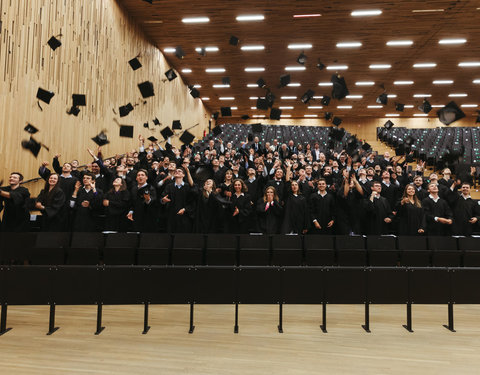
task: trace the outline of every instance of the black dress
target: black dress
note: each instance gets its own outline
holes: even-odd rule
[[[398,220],[398,235],[405,235],[412,236],[419,235],[418,230],[421,229],[425,230],[426,226],[424,209],[415,205],[416,204],[409,203],[401,204],[399,203],[396,208],[397,213],[396,217]]]
[[[249,223],[249,218],[252,208],[252,204],[251,199],[249,195],[244,193],[237,197],[237,195],[233,192],[231,199],[231,205],[227,209],[227,233],[243,234],[248,233]],[[233,214],[236,208],[238,208],[239,212],[237,215],[233,216]]]
[[[105,223],[105,230],[110,231],[116,231],[123,232],[128,231],[129,227],[129,222],[127,216],[129,209],[131,205],[130,198],[130,194],[128,190],[118,191],[112,190],[104,195],[104,199],[109,200],[109,205],[105,209],[106,220]]]
[[[45,208],[42,212],[42,231],[51,232],[60,232],[64,230],[64,223],[67,217],[65,203],[66,200],[64,192],[59,188],[53,190],[50,195],[48,190],[42,190],[37,198],[37,202],[40,202]]]
[[[219,213],[221,209],[217,194],[215,193],[211,193],[205,197],[202,191],[197,191],[197,201],[195,213],[194,231],[197,233],[217,233],[221,232],[223,228],[222,223],[219,219]]]
[[[259,222],[259,226],[262,233],[267,234],[278,234],[280,230],[283,209],[278,201],[273,201],[271,205],[267,209],[267,204],[262,197],[258,200],[257,207],[257,211]]]
[[[289,234],[289,233],[302,234],[303,230],[307,230],[310,227],[309,212],[307,204],[307,199],[302,195],[294,195],[292,192],[288,197],[285,205],[284,212],[284,216],[282,228],[282,233]]]
[[[29,222],[30,216],[26,205],[30,195],[29,190],[22,186],[20,186],[13,190],[9,187],[2,188],[2,190],[10,193],[10,198],[6,198],[0,197],[0,204],[3,203],[4,207],[3,219],[1,225],[1,232],[24,232],[29,230]]]

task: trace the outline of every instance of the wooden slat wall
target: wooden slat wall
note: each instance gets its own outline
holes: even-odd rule
[[[86,151],[87,147],[94,148],[95,144],[89,139],[103,129],[107,129],[110,144],[103,148],[104,156],[124,152],[138,146],[137,136],[141,133],[146,137],[153,135],[162,140],[159,131],[166,125],[171,125],[172,120],[180,119],[184,129],[199,123],[191,132],[201,138],[211,116],[199,99],[195,100],[189,95],[187,88],[180,77],[171,82],[166,81],[164,73],[169,67],[162,53],[146,39],[143,33],[114,0],[0,0],[0,17],[2,24],[0,39],[0,179],[6,179],[10,171],[17,170],[22,172],[26,178],[36,177],[39,164],[44,160],[51,161],[54,154],[61,153],[61,161],[69,161],[77,157],[82,164],[91,160]],[[30,136],[22,130],[28,121],[41,130],[33,137],[50,147],[50,152],[42,148],[38,159],[20,148],[21,140]],[[78,117],[70,116],[65,113],[71,104],[73,93],[86,94],[87,107],[82,107]],[[154,83],[156,97],[146,99],[147,104],[143,105],[137,84],[147,80]],[[49,106],[42,102],[43,112],[39,109],[35,98],[38,87],[56,92]],[[112,110],[128,103],[140,103],[130,115],[120,119]],[[135,125],[134,139],[120,138],[117,120],[122,124]],[[62,46],[54,52],[47,44],[50,36],[61,34]],[[135,72],[130,67],[127,61],[139,54],[143,67]],[[152,131],[143,128],[143,122],[150,121],[150,128],[154,128],[152,121],[156,116],[163,125]]]

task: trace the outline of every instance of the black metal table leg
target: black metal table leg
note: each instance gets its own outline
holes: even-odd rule
[[[453,307],[453,303],[449,302],[451,303],[448,303],[448,325],[445,325],[443,326],[452,332],[456,332],[454,328],[454,317],[453,312],[454,314]]]
[[[60,328],[59,327],[55,327],[55,303],[51,303],[50,305],[49,324],[49,329],[47,333],[47,335],[51,335],[56,331]]]
[[[234,333],[238,333],[239,329],[238,322],[238,303],[235,303],[235,318]]]
[[[326,302],[323,302],[322,305],[322,323],[320,326],[321,329],[323,333],[327,333],[327,328],[326,311]]]
[[[0,329],[0,336],[6,333],[11,330],[11,328],[7,328],[7,305],[5,302],[1,307]]]
[[[194,302],[190,303],[190,325],[189,332],[187,333],[192,334],[194,331],[195,327],[193,323],[194,319]]]
[[[97,306],[97,328],[95,334],[96,335],[98,335],[106,328],[102,326],[102,309],[103,305],[102,303],[98,303]]]
[[[408,331],[411,332],[413,332],[412,327],[412,312],[411,303],[409,302],[407,302],[407,324],[402,326]]]
[[[150,303],[146,302],[144,304],[144,329],[142,333],[143,334],[147,334],[150,329],[150,326],[148,325],[149,315],[149,304]]]
[[[278,331],[279,333],[283,333],[283,303],[280,302],[279,305],[279,318]]]
[[[368,333],[370,333],[371,332],[369,326],[369,304],[367,301],[365,304],[365,324],[361,327]]]

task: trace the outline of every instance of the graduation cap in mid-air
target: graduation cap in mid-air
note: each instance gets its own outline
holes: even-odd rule
[[[231,117],[232,115],[231,107],[221,107],[221,111],[222,117]]]
[[[172,123],[172,129],[175,130],[181,130],[182,128],[181,121],[179,120],[174,120]]]
[[[280,115],[281,117],[282,110],[278,108],[272,108],[270,112],[270,119],[275,120],[280,120]]]
[[[38,129],[34,126],[32,124],[28,123],[25,127],[24,130],[29,133],[32,134],[34,134],[38,132]]]
[[[212,129],[212,133],[216,136],[220,135],[222,133],[222,129],[221,126],[217,126]]]
[[[332,121],[332,123],[336,126],[342,125],[340,124],[344,121],[342,119],[338,117],[334,117]]]
[[[120,107],[119,108],[120,117],[124,117],[128,115],[128,114],[134,110],[133,104],[129,103],[125,105]]]
[[[36,157],[37,157],[41,148],[41,144],[36,141],[33,137],[29,137],[31,138],[28,140],[23,140],[21,143],[22,148],[29,151]]]
[[[86,106],[86,96],[83,94],[72,94],[72,98],[73,106],[77,107],[80,106]]]
[[[441,122],[446,125],[450,125],[450,124],[463,118],[466,116],[465,114],[458,106],[454,101],[449,102],[449,103],[439,110],[437,112],[438,117],[440,121]]]
[[[344,77],[340,76],[341,75],[334,74],[331,78],[331,82],[333,83],[332,92],[332,98],[336,99],[341,100],[346,97],[349,93]]]
[[[165,140],[166,140],[170,137],[174,135],[174,133],[170,127],[166,127],[160,131],[160,133],[164,139]]]
[[[137,85],[140,91],[143,98],[147,98],[151,97],[155,95],[154,90],[153,83],[149,82],[150,81],[146,81]]]
[[[54,92],[48,91],[44,89],[40,88],[38,88],[36,96],[36,98],[46,103],[48,105],[55,94]]]
[[[146,138],[152,142],[154,142],[154,143],[158,141],[159,140],[155,137],[153,136],[149,136],[151,137]]]
[[[47,43],[54,52],[58,47],[60,47],[62,45],[61,41],[54,36],[52,36],[48,41]]]
[[[179,138],[182,143],[187,144],[191,144],[194,139],[195,138],[193,134],[192,134],[186,130]]]
[[[98,146],[102,146],[107,144],[110,143],[105,132],[103,131],[100,132],[100,133],[95,136],[96,137],[91,138]]]
[[[121,125],[120,127],[120,131],[119,133],[120,137],[133,138],[134,128],[134,126],[130,125]]]
[[[136,57],[128,61],[129,64],[134,71],[137,70],[142,67],[142,65],[138,58]]]

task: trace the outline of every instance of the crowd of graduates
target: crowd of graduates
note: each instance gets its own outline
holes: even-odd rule
[[[52,163],[43,162],[38,172],[45,181],[45,187],[36,198],[31,197],[27,188],[22,185],[23,176],[18,172],[11,172],[9,185],[0,189],[0,202],[3,213],[1,228],[3,232],[29,231],[30,211],[41,211],[43,231],[121,231],[187,233],[193,232],[204,233],[327,234],[346,235],[350,234],[377,235],[389,234],[408,235],[471,235],[476,229],[480,215],[479,202],[471,198],[470,192],[475,181],[475,172],[453,179],[449,169],[442,170],[442,179],[434,173],[424,177],[424,164],[419,160],[412,171],[412,156],[392,157],[387,152],[379,157],[374,151],[361,149],[351,152],[346,149],[336,151],[318,143],[296,146],[293,139],[281,145],[277,140],[262,145],[257,137],[240,145],[237,149],[219,139],[211,139],[204,150],[187,145],[177,148],[168,143],[163,148],[157,143],[145,144],[144,138],[139,136],[139,149],[113,158],[103,158],[101,150],[88,150],[93,160],[86,167],[79,167],[78,161],[60,163],[60,155],[55,156]]]

